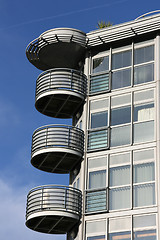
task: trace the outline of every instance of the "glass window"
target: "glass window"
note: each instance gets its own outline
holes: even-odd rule
[[[131,85],[131,69],[129,68],[130,69],[126,69],[112,72],[112,89],[116,89],[126,87]]]
[[[125,107],[117,108],[111,110],[111,124],[112,126],[121,124],[130,123],[131,121],[131,107],[129,106]]]
[[[119,52],[121,53],[116,53],[112,55],[112,69],[116,69],[126,67],[131,65],[131,57],[132,53],[130,49],[129,51]]]
[[[149,103],[151,104],[147,104],[139,105],[134,107],[134,121],[138,121],[153,120],[154,118],[154,103]]]
[[[94,59],[93,60],[93,66],[92,73],[95,73],[104,71],[109,70],[109,56],[104,56],[106,57],[102,57]]]
[[[106,170],[101,170],[99,171],[94,171],[89,173],[89,189],[102,188],[106,186]]]
[[[152,162],[150,163],[140,164],[134,165],[134,183],[147,182],[156,180],[155,179],[155,171],[154,162]]]
[[[133,230],[134,228],[133,240],[155,240],[157,239],[156,235],[157,237],[155,226],[156,228],[156,215],[154,214],[145,215],[135,216],[133,218]]]
[[[125,185],[130,183],[130,166],[122,166],[118,167],[110,168],[110,186],[116,186]]]
[[[121,209],[130,208],[130,187],[120,187],[118,188],[110,189],[109,194],[110,192],[109,197],[109,208],[110,210]]]
[[[130,144],[130,134],[131,130],[130,125],[126,125],[128,126],[116,127],[112,128],[111,131],[111,147],[123,145]]]
[[[127,231],[129,232],[125,232],[111,233],[109,235],[109,240],[131,240],[131,232]]]
[[[94,128],[103,127],[108,125],[108,112],[106,111],[104,112],[96,113],[92,113],[91,116],[91,126],[92,130]]]
[[[134,188],[134,193],[133,191],[134,199],[134,207],[144,206],[153,205],[155,204],[155,184],[153,183],[149,183],[151,184],[145,184],[135,185]]]
[[[99,236],[87,237],[87,240],[105,240],[105,235],[103,235]]]
[[[153,230],[149,230],[137,231],[134,232],[134,240],[156,240],[157,239],[156,235],[156,231],[154,228]]]
[[[153,46],[149,46],[141,48],[135,49],[134,54],[134,64],[138,64],[151,61],[154,60],[154,46],[152,45]]]
[[[139,84],[149,82],[154,80],[154,64],[150,63],[152,64],[147,64],[135,67],[134,70],[134,84]]]
[[[136,124],[134,124],[134,142],[136,143],[141,142],[145,142],[154,140],[154,121],[149,121],[151,122],[144,122]]]

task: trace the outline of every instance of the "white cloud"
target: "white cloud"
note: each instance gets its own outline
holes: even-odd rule
[[[4,182],[4,180],[0,179],[0,214],[1,218],[0,223],[0,233],[1,239],[10,240],[12,237],[12,240],[22,239],[25,240],[44,240],[42,239],[49,240],[63,240],[67,237],[61,236],[45,234],[35,232],[29,229],[25,226],[25,215],[26,197],[26,193],[27,195],[25,188],[15,188],[9,183]]]

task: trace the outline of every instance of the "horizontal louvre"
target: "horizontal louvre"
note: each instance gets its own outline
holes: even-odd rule
[[[91,76],[90,83],[90,94],[104,91],[109,91],[109,73],[104,73],[106,74],[97,75],[93,76],[95,75]]]
[[[104,129],[102,130],[89,131],[88,134],[88,150],[92,150],[102,148],[108,148],[108,129]]]

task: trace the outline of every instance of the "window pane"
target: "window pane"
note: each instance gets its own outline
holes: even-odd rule
[[[120,167],[110,168],[110,186],[115,186],[126,185],[130,183],[130,166],[124,166]]]
[[[112,73],[112,89],[116,89],[126,87],[131,85],[131,69],[129,68],[130,69],[120,70],[122,71],[117,71]]]
[[[109,164],[110,162],[110,167],[116,165],[125,164],[129,163],[127,164],[130,164],[130,153],[127,153],[123,154],[118,154],[114,155],[116,154],[110,155],[110,161]]]
[[[155,204],[155,184],[140,184],[142,185],[138,185],[134,186],[134,207],[144,206],[153,205]]]
[[[125,208],[129,208],[130,206],[130,187],[124,187],[122,188],[111,189],[110,192],[110,210],[121,209]]]
[[[146,122],[135,124],[134,125],[134,142],[136,143],[141,142],[150,141],[154,140],[154,121],[149,121],[151,122]]]
[[[131,227],[131,221],[132,221],[130,216],[126,217],[122,217],[110,218],[109,221],[109,233],[116,232],[122,232],[123,229],[123,232],[127,232],[130,231]]]
[[[113,109],[111,111],[111,124],[112,126],[116,125],[123,124],[131,122],[131,107],[129,106],[125,107],[124,107]]]
[[[90,172],[89,175],[89,189],[101,188],[106,187],[106,170],[100,170],[102,171],[98,171]]]
[[[89,169],[99,167],[106,167],[107,165],[107,157],[99,157],[97,158],[89,159],[88,162],[88,167]]]
[[[143,161],[151,159],[151,160],[154,159],[154,149],[146,149],[144,150],[138,151],[134,151],[134,155],[133,160],[134,162]]]
[[[101,236],[87,237],[87,240],[105,240],[105,235],[101,235]]]
[[[136,231],[134,233],[134,238],[132,239],[137,240],[156,240],[157,239],[156,234],[156,230],[154,229],[155,230],[150,230]]]
[[[106,111],[104,112],[96,113],[92,113],[91,116],[91,126],[92,130],[94,128],[103,127],[108,125],[108,112]]]
[[[152,104],[147,104],[136,106],[134,108],[134,121],[138,121],[153,120],[154,118],[154,103],[150,103]]]
[[[130,125],[128,126],[119,127],[113,128],[111,130],[111,147],[123,145],[129,144],[130,142]]]
[[[123,105],[130,105],[131,103],[131,94],[125,94],[124,96],[124,94],[119,96],[113,97],[111,97],[111,107],[113,107]]]
[[[142,101],[152,99],[154,99],[154,91],[152,88],[151,90],[143,91],[139,91],[134,93],[134,102]]]
[[[151,163],[142,164],[134,165],[134,183],[147,182],[156,180],[155,179],[155,171],[154,164],[153,162]]]
[[[123,51],[125,52],[117,53],[112,55],[112,69],[114,69],[130,66],[131,64],[131,51]]]
[[[154,65],[152,64],[145,64],[147,65],[139,66],[135,67],[134,70],[134,84],[139,84],[149,82],[154,80]]]
[[[86,224],[86,233],[89,234],[87,233],[92,233],[93,235],[93,231],[95,233],[101,232],[105,232],[106,230],[106,222],[105,220],[101,220],[99,221],[87,221]]]
[[[124,232],[112,233],[109,234],[109,240],[131,240],[131,233],[129,230],[128,232]]]
[[[109,205],[110,210],[121,209],[129,208],[130,206],[130,187],[124,187],[120,188],[110,189],[109,194],[110,192],[109,197]]]
[[[133,218],[133,225],[134,229],[137,228],[144,228],[152,226],[156,226],[156,214],[152,214],[150,215],[151,214],[147,215],[135,216]]]
[[[109,56],[105,56],[107,57],[96,58],[98,59],[93,59],[93,68],[92,73],[95,73],[108,70],[109,68]]]
[[[90,102],[90,110],[99,110],[101,108],[107,108],[109,104],[109,103],[108,99],[103,99],[99,100],[95,100]]]
[[[145,47],[137,49],[135,49],[134,54],[134,64],[138,64],[154,60],[154,47],[153,45],[151,46]]]

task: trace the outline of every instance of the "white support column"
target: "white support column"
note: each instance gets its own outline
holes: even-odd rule
[[[160,239],[160,38],[159,34],[156,38],[155,51],[155,70],[156,88],[156,107],[155,105],[156,113],[156,118],[155,122],[156,126],[156,142],[157,140],[156,149],[156,181],[157,185],[156,186],[156,193],[158,209],[158,216],[157,221],[158,219],[157,228],[157,239]]]
[[[86,160],[87,142],[87,132],[88,114],[88,95],[87,93],[86,101],[83,108],[82,124],[82,128],[84,132],[84,139],[85,137],[84,144],[85,144],[84,149],[84,160],[82,161],[81,168],[80,179],[81,177],[81,188],[83,196],[82,205],[83,208],[82,213],[82,222],[79,228],[79,239],[77,240],[81,240],[84,239],[85,231],[85,222],[83,213],[85,212],[85,191],[86,167]],[[86,56],[84,68],[84,73],[87,77],[88,79],[89,75],[90,67],[90,62],[89,55],[87,52]]]

